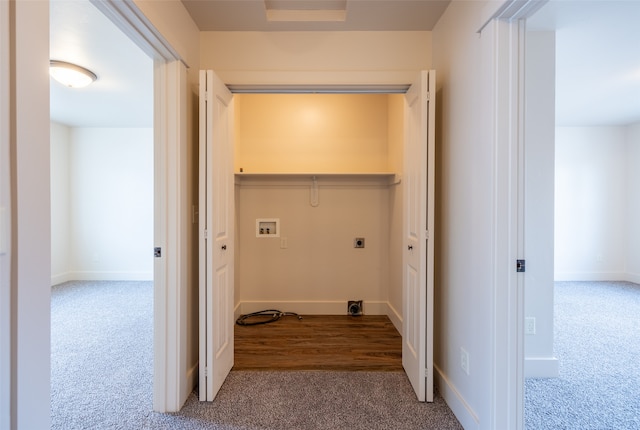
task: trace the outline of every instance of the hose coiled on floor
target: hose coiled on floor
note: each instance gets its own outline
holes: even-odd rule
[[[293,312],[282,312],[278,310],[264,310],[262,311],[256,312],[242,315],[236,320],[236,324],[244,326],[249,326],[254,325],[265,324],[273,322],[278,320],[284,316],[296,316],[300,321],[303,317]],[[251,318],[255,319],[252,321],[246,321]],[[266,319],[261,317],[270,317]]]

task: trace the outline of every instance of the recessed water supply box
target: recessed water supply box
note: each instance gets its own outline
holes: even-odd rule
[[[265,218],[261,219],[256,219],[256,237],[260,238],[271,237],[280,237],[280,220],[277,218]]]

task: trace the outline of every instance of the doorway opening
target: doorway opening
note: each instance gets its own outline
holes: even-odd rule
[[[240,315],[270,308],[299,314],[346,315],[349,301],[363,300],[365,315],[369,303],[371,315],[388,315],[403,335],[403,367],[416,370],[409,377],[420,399],[424,400],[426,379],[424,373],[429,340],[426,330],[434,331],[426,307],[432,304],[432,293],[427,300],[428,279],[427,260],[428,243],[427,213],[428,205],[427,171],[433,172],[432,153],[427,156],[428,126],[422,122],[429,118],[428,88],[429,72],[421,72],[419,81],[405,95],[389,94],[232,94],[212,71],[201,71],[200,223],[203,230],[201,250],[200,400],[212,400],[233,365],[233,322]],[[272,220],[279,234],[261,234],[258,225]],[[396,312],[390,297],[398,301]],[[216,374],[209,380],[211,368]]]
[[[131,339],[133,327],[119,327],[121,313],[137,315],[142,319],[141,327],[153,326],[153,294],[154,264],[152,251],[154,240],[154,167],[153,94],[154,68],[153,59],[146,54],[90,2],[52,2],[50,10],[50,58],[85,66],[97,75],[97,80],[86,88],[68,88],[52,79],[50,85],[51,113],[51,265],[52,304],[51,387],[54,426],[62,419],[82,419],[82,416],[66,417],[60,413],[63,405],[83,399],[89,385],[109,396],[105,386],[118,390],[132,380],[133,375],[121,375],[116,380],[110,371],[120,357],[141,358],[147,379],[142,385],[150,398],[153,379],[152,333],[144,329],[139,333],[150,338],[138,343]],[[85,406],[99,408],[102,403],[97,399],[86,401]],[[76,369],[92,368],[91,378],[86,379],[86,372]],[[110,357],[109,351],[120,351],[119,357]],[[85,376],[81,384],[75,382],[81,375]],[[95,299],[102,302],[93,308]]]
[[[547,59],[551,64],[552,76],[542,80],[534,77],[536,95],[552,93],[551,107],[556,111],[546,122],[549,138],[533,145],[527,144],[527,153],[535,154],[526,163],[539,163],[543,156],[550,161],[545,168],[536,167],[538,171],[554,172],[555,176],[544,175],[538,179],[549,184],[544,199],[533,199],[538,210],[543,207],[549,214],[550,250],[545,259],[537,260],[550,274],[543,286],[533,282],[526,287],[534,292],[524,300],[528,316],[543,316],[546,322],[542,331],[526,337],[534,348],[538,338],[547,338],[549,347],[541,356],[555,354],[562,365],[555,373],[555,379],[531,379],[525,383],[531,390],[526,406],[528,427],[544,428],[537,421],[544,413],[549,422],[566,423],[572,420],[565,412],[578,404],[583,393],[592,391],[607,392],[606,383],[599,387],[595,373],[605,375],[604,366],[595,370],[581,364],[579,356],[573,356],[580,348],[568,348],[585,331],[590,331],[590,316],[581,327],[565,324],[573,314],[566,305],[568,294],[583,293],[571,296],[571,309],[578,310],[580,301],[596,303],[589,290],[612,293],[611,302],[615,300],[617,281],[639,283],[640,254],[628,242],[638,231],[628,220],[637,218],[639,204],[633,198],[639,152],[637,142],[640,135],[640,107],[637,103],[637,87],[629,77],[635,73],[636,63],[628,55],[627,42],[634,39],[635,26],[630,18],[639,12],[637,4],[619,4],[613,5],[595,1],[586,8],[577,9],[573,5],[550,2],[526,22],[533,41],[549,38],[554,52],[547,50]],[[569,399],[578,399],[555,409],[550,420],[547,407],[541,408],[540,394],[548,407],[549,402],[560,404]],[[615,351],[617,342],[611,341],[610,346],[598,359],[599,363],[609,362],[606,353]],[[587,99],[581,92],[585,82],[597,82]],[[585,422],[597,422],[596,413],[580,410]],[[594,384],[571,393],[566,387],[578,387],[577,380]],[[594,56],[603,59],[596,66],[584,69]],[[616,321],[619,316],[616,312],[608,314],[611,321]],[[618,419],[622,414],[610,409],[608,413]],[[611,336],[595,336],[596,344]],[[593,351],[600,345],[588,345],[588,351]],[[539,352],[531,348],[528,353],[534,356]],[[541,127],[527,123],[527,129]],[[623,326],[614,330],[623,334]],[[599,311],[608,308],[599,304]]]
[[[399,326],[402,309],[402,248],[402,194],[397,175],[402,171],[404,108],[403,95],[369,94],[236,94],[234,98],[235,202],[236,261],[235,268],[235,312],[244,314],[264,309],[279,309],[304,314],[347,315],[349,300],[363,300],[365,315],[388,315]],[[279,219],[279,235],[266,237],[256,232],[256,222],[261,219]],[[364,237],[364,248],[357,248],[353,241]]]
[[[395,355],[401,369],[401,340],[395,336],[402,332],[402,191],[398,175],[402,171],[404,131],[404,96],[400,94],[243,94],[234,94],[235,202],[235,220],[236,248],[234,317],[264,309],[275,309],[302,314],[303,318],[297,326],[315,325],[318,337],[326,337],[340,322],[351,325],[342,328],[367,334],[366,321],[397,329],[385,332],[390,343],[397,342],[390,351],[381,348],[379,354]],[[276,236],[265,236],[255,229],[260,219],[278,219],[278,231]],[[349,301],[363,300],[364,316],[358,319],[347,317]],[[236,336],[243,340],[241,349],[247,348],[247,333],[265,329],[236,327]],[[243,363],[243,356],[237,356],[237,366],[256,366]],[[331,361],[349,363],[347,355]],[[314,362],[321,368],[336,364]],[[362,248],[355,243],[357,238],[364,239]],[[363,362],[353,368],[363,367],[368,360],[363,356]],[[264,356],[265,366],[272,357]],[[290,331],[297,328],[289,322]]]
[[[50,58],[89,67],[97,76],[97,80],[85,88],[69,88],[52,79],[50,85],[51,113],[52,284],[70,280],[153,280],[153,259],[149,252],[153,245],[153,189],[154,183],[153,160],[153,60],[147,55],[90,2],[52,2],[50,17]]]

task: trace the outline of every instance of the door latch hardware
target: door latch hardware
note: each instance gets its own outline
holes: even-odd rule
[[[154,257],[156,258],[160,258],[161,256],[161,247],[155,247],[154,250]]]
[[[525,272],[525,260],[517,260],[516,265],[517,272]]]

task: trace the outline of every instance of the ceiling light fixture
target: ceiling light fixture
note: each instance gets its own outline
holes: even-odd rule
[[[50,60],[50,75],[56,80],[67,87],[76,88],[82,88],[92,83],[97,79],[97,75],[85,68],[71,63],[55,60]]]

